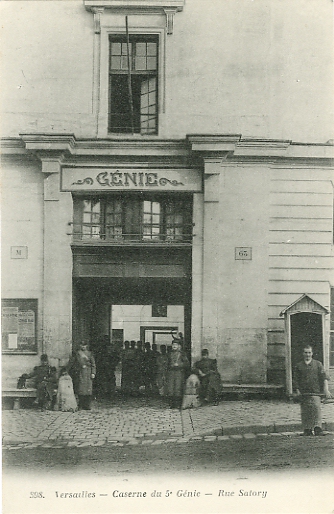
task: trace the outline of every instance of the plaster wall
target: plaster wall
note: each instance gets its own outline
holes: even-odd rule
[[[267,238],[268,224],[268,191],[269,183],[268,168],[261,166],[226,166],[220,168],[220,175],[212,176],[219,186],[219,201],[207,201],[204,205],[204,248],[203,343],[218,360],[218,364],[225,381],[236,382],[265,382],[267,363],[267,334],[268,242]],[[252,251],[252,260],[235,260],[235,247],[249,247]]]
[[[270,171],[270,195],[269,256],[268,321],[268,365],[273,377],[284,377],[285,361],[285,343],[286,339],[284,319],[280,314],[282,310],[300,298],[303,294],[307,294],[326,309],[330,310],[330,288],[334,285],[333,264],[333,171],[319,166],[311,169],[305,166],[292,166],[288,168],[273,166]],[[328,369],[329,329],[329,315],[325,319],[324,349],[325,365]]]
[[[42,338],[41,334],[43,323],[43,181],[39,164],[34,162],[17,160],[10,163],[3,159],[2,164],[2,196],[1,200],[2,222],[2,252],[1,256],[2,268],[2,299],[30,298],[38,300],[38,324],[37,328],[38,346],[40,353],[42,349]],[[16,355],[2,354],[2,377],[3,385],[16,386],[17,378],[24,372],[30,371],[33,367],[39,363],[39,357],[35,355]],[[28,247],[27,259],[11,259],[11,249],[14,245]]]
[[[324,142],[333,137],[333,54],[331,44],[333,28],[333,3],[329,0],[258,0],[254,3],[247,0],[220,1],[186,0],[183,12],[177,13],[174,18],[174,33],[166,38],[164,70],[165,78],[164,102],[160,107],[160,138],[181,138],[190,133],[241,133],[245,136],[291,139],[301,141]],[[19,2],[9,1],[1,3],[2,31],[2,103],[1,107],[3,132],[5,136],[17,136],[19,132],[75,133],[76,137],[95,137],[97,133],[98,105],[96,101],[100,93],[107,94],[107,87],[101,92],[94,72],[100,60],[94,32],[93,15],[86,11],[81,1]],[[140,17],[129,15],[129,25],[164,27],[165,15]],[[110,14],[107,10],[101,17],[103,23],[119,28],[124,16]],[[108,67],[107,59],[101,66]]]

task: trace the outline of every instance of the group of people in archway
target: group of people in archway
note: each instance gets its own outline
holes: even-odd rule
[[[174,337],[170,346],[161,344],[159,350],[156,344],[145,343],[125,341],[123,348],[110,347],[109,342],[106,337],[95,353],[91,352],[85,343],[80,344],[79,348],[72,356],[67,366],[60,369],[58,380],[56,369],[49,365],[48,356],[44,354],[41,357],[41,365],[35,367],[33,373],[22,375],[21,379],[36,378],[37,402],[43,411],[48,408],[54,408],[58,410],[73,411],[79,409],[90,410],[93,395],[102,398],[112,398],[116,388],[116,379],[115,374],[116,368],[121,362],[121,392],[125,395],[137,395],[142,388],[147,395],[160,395],[168,399],[171,408],[183,408],[196,407],[207,402],[218,403],[221,390],[221,382],[216,360],[209,358],[209,350],[202,350],[202,357],[190,370],[190,363],[182,347],[183,339],[181,334],[179,338]]]
[[[96,365],[96,377],[94,385],[94,390],[97,397],[108,398],[112,397],[116,388],[116,380],[115,373],[117,365],[121,362],[121,391],[124,395],[137,396],[143,391],[149,396],[159,395],[168,399],[172,408],[199,406],[201,404],[211,402],[217,405],[221,390],[221,380],[216,360],[209,358],[209,350],[203,350],[201,359],[195,363],[192,370],[183,348],[183,336],[180,332],[177,337],[173,336],[171,345],[161,344],[159,347],[154,343],[135,341],[125,341],[123,347],[110,349],[107,338],[95,353]]]

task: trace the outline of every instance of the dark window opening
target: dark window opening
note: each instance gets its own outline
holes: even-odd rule
[[[152,306],[152,317],[167,317],[167,305],[155,304],[153,305]]]
[[[109,113],[109,131],[117,133],[157,134],[158,130],[158,35],[129,35],[130,42],[129,49],[130,66],[128,66],[128,47],[125,34],[120,36],[110,36],[110,61],[109,82],[110,86]],[[131,96],[129,86],[129,74],[131,86]]]

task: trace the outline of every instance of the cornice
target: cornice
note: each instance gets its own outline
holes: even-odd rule
[[[324,143],[297,143],[290,140],[283,140],[252,138],[244,138],[238,134],[233,135],[188,135],[187,139],[193,152],[199,153],[204,157],[216,156],[228,151],[228,157],[235,160],[239,158],[246,159],[251,159],[255,158],[260,159],[272,158],[297,159],[334,159],[334,146],[332,142]]]
[[[59,159],[62,155],[63,162],[67,159],[85,158],[104,159],[116,157],[142,158],[146,156],[150,158],[190,158],[201,159],[206,162],[211,159],[221,160],[226,165],[239,162],[255,162],[255,161],[280,164],[288,163],[311,162],[315,165],[330,165],[334,163],[334,146],[332,142],[310,144],[293,142],[288,140],[274,140],[254,138],[243,138],[238,134],[216,135],[190,135],[185,139],[174,140],[162,139],[117,139],[76,139],[75,134],[33,134],[21,134],[19,138],[5,138],[1,140],[2,155],[36,155],[40,160]]]

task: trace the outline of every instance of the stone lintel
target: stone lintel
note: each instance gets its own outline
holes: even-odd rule
[[[116,14],[120,13],[129,14],[165,14],[166,18],[166,31],[169,36],[173,33],[174,15],[183,10],[185,0],[84,0],[84,4],[86,9],[94,14],[94,30],[96,34],[100,33],[100,15],[106,10],[110,11]]]

